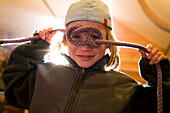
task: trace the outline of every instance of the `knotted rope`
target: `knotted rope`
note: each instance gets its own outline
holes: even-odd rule
[[[72,26],[72,27],[68,29],[66,33],[67,37],[67,40],[72,44],[78,46],[89,46],[94,48],[98,48],[103,44],[117,46],[123,46],[135,48],[140,49],[146,52],[147,53],[149,53],[145,47],[144,46],[132,43],[122,42],[115,42],[107,40],[103,40],[102,34],[96,27],[90,26],[80,27],[82,26]],[[157,74],[157,113],[163,113],[163,103],[162,86],[162,75],[161,68],[159,64],[156,64]],[[0,40],[0,45],[5,44],[12,43],[16,43],[28,41],[33,40],[40,39],[40,37],[38,36],[34,36],[32,37],[28,37],[24,39],[5,40]],[[82,32],[86,37],[87,38],[86,41],[74,41],[72,37],[75,37],[73,36],[81,34]],[[94,39],[90,36],[89,32],[93,32],[97,34],[98,38],[99,39]],[[54,31],[63,31],[59,29],[55,30]]]
[[[90,46],[96,48],[100,47],[103,44],[118,46],[123,46],[135,48],[140,49],[146,52],[147,53],[149,53],[145,47],[140,45],[130,43],[122,42],[115,42],[107,40],[103,40],[102,34],[101,33],[97,28],[89,26],[83,27],[78,26],[74,26],[70,28],[69,28],[67,32],[67,39],[70,43],[75,45],[78,46]],[[163,113],[163,103],[162,86],[162,75],[161,68],[159,64],[156,64],[157,74],[157,113]],[[87,39],[86,41],[82,41],[78,42],[74,41],[71,37],[71,36],[75,37],[73,36],[81,33],[85,33],[83,34],[85,35]],[[97,34],[99,38],[97,40],[92,38],[91,38],[89,33],[90,31],[95,33]]]

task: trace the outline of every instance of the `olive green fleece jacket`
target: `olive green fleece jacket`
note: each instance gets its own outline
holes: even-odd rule
[[[24,44],[20,46],[17,47],[11,54],[8,65],[4,72],[3,73],[3,79],[6,86],[5,91],[5,95],[8,102],[16,107],[27,109],[29,109],[31,105],[32,101],[32,97],[34,93],[35,82],[36,78],[37,70],[38,65],[44,65],[44,55],[48,53],[49,51],[49,44],[46,42],[42,40],[37,40],[35,41],[34,41],[29,44]],[[161,62],[161,64],[163,75],[163,80],[164,98],[164,107],[165,111],[169,111],[169,108],[166,106],[170,106],[170,97],[167,95],[170,95],[170,85],[169,64],[169,60],[165,60]],[[142,77],[147,80],[149,85],[151,86],[151,88],[156,90],[156,73],[155,66],[150,66],[147,59],[142,59],[139,64],[141,68],[140,67]],[[133,97],[131,103],[135,104],[131,106],[135,107],[134,105],[139,102],[139,103],[140,104],[135,106],[139,107],[139,105],[142,105],[142,94],[140,99],[139,95],[142,90],[136,90],[136,92]],[[148,95],[153,96],[152,92],[148,91]],[[144,106],[147,105],[149,101],[144,101]],[[140,85],[138,89],[142,89]],[[144,92],[147,93],[147,90]],[[148,112],[152,113],[151,111]]]

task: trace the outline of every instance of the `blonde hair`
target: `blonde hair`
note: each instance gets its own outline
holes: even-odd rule
[[[112,69],[114,69],[118,67],[119,63],[119,58],[118,51],[116,46],[108,45],[106,45],[106,49],[110,50],[108,51],[110,55],[109,62],[107,64],[106,68],[112,67]],[[111,31],[111,29],[110,29],[106,26],[105,25],[106,33],[106,40],[110,40],[115,42],[115,39]],[[68,40],[67,42],[66,36],[64,33],[62,42],[58,45],[59,47],[60,50],[62,44],[65,46],[67,46]]]
[[[119,57],[118,50],[116,46],[108,45],[106,45],[106,49],[109,49],[110,54],[110,58],[108,63],[106,67],[106,68],[109,67],[113,67],[113,69],[117,68],[119,64]],[[115,40],[116,36],[115,39],[111,31],[108,27],[105,26],[106,32],[106,40],[109,40],[115,42]]]

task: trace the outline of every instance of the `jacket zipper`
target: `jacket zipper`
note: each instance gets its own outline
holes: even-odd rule
[[[85,77],[85,69],[81,69],[80,72],[80,73],[77,79],[72,92],[68,101],[65,111],[65,113],[74,113],[76,108],[79,95],[79,92]]]
[[[82,69],[80,73],[79,78],[77,82],[75,90],[77,94],[78,93],[79,93],[80,88],[82,83],[84,79],[85,71],[85,69]]]

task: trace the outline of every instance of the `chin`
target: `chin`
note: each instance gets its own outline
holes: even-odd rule
[[[93,65],[78,65],[82,68],[88,68],[92,66]]]

